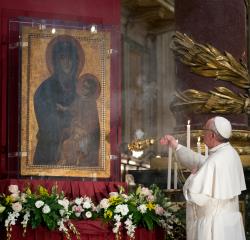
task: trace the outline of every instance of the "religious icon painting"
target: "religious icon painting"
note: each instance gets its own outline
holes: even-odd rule
[[[110,148],[108,136],[110,135],[110,59],[107,53],[110,48],[111,37],[109,31],[102,30],[93,34],[89,30],[58,27],[54,33],[49,26],[43,29],[28,25],[22,25],[21,30],[22,47],[21,52],[21,87],[20,92],[21,100],[21,152],[25,154],[21,158],[21,175],[57,176],[110,178]]]

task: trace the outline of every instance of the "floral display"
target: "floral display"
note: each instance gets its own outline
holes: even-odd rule
[[[32,193],[30,188],[26,188],[23,192],[20,192],[17,185],[10,185],[9,188],[10,195],[1,195],[0,200],[0,219],[4,224],[6,229],[7,235],[7,240],[11,239],[11,234],[12,226],[16,224],[17,221],[19,221],[23,228],[25,234],[27,226],[32,226],[30,227],[35,228],[41,225],[45,225],[49,230],[53,230],[57,229],[62,232],[66,235],[67,239],[70,239],[70,235],[69,232],[72,231],[78,238],[79,234],[74,225],[70,221],[70,216],[72,215],[72,211],[69,200],[65,198],[63,192],[58,195],[56,187],[53,187],[50,195],[44,187],[40,186],[38,187],[36,192]]]
[[[71,221],[71,219],[101,219],[112,227],[112,230],[119,240],[122,230],[125,230],[130,239],[135,239],[135,231],[137,227],[141,227],[152,230],[158,227],[162,228],[166,231],[167,239],[174,239],[174,228],[179,227],[184,229],[182,221],[177,217],[179,208],[175,203],[174,205],[156,185],[149,188],[139,186],[136,191],[128,194],[125,193],[122,186],[118,192],[110,192],[108,197],[103,199],[98,203],[94,203],[90,197],[86,196],[80,196],[72,200],[67,199],[62,192],[58,193],[56,186],[52,188],[51,193],[40,185],[34,193],[28,187],[21,192],[17,185],[9,185],[9,195],[2,194],[0,197],[0,223],[5,225],[7,235],[7,239],[10,240],[12,228],[15,224],[19,223],[23,228],[23,234],[25,235],[27,227],[35,228],[41,225],[46,227],[50,230],[58,230],[64,233],[67,239],[71,239],[71,232],[80,240],[80,235],[76,228]]]

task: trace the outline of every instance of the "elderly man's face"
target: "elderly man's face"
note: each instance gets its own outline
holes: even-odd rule
[[[211,127],[212,119],[208,120],[203,129],[204,133],[204,143],[209,147],[207,148],[211,148],[215,146],[213,144],[214,142],[214,133],[212,129],[211,131]]]

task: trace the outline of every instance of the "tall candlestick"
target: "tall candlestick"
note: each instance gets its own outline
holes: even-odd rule
[[[208,157],[208,148],[206,144],[205,145],[205,157]]]
[[[172,148],[173,147],[169,146],[168,157],[168,178],[167,185],[167,189],[171,189],[171,171],[172,165],[171,167],[172,163],[172,152],[173,154],[172,149]]]
[[[188,120],[187,129],[187,148],[191,149],[190,148],[190,127],[191,129],[190,124],[190,120]]]
[[[197,142],[197,150],[198,154],[201,154],[201,148],[200,137],[198,137]]]
[[[178,170],[177,157],[175,157],[174,168],[174,189],[178,189]],[[176,139],[176,142],[178,146],[178,139]]]
[[[177,184],[178,178],[177,174],[178,166],[176,160],[174,163],[174,189],[177,189]]]

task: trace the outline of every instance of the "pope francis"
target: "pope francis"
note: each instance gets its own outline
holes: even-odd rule
[[[187,240],[245,240],[245,234],[241,214],[239,211],[239,202],[238,197],[246,188],[243,170],[240,158],[235,149],[230,145],[229,140],[232,133],[232,128],[230,122],[224,117],[217,116],[207,121],[204,128],[204,141],[209,149],[208,157],[199,154],[179,144],[173,136],[167,135],[161,139],[161,144],[166,144],[172,146],[176,151],[177,157],[181,164],[190,169],[192,173],[188,178],[185,183],[183,190],[187,203],[187,207],[186,211],[187,217]]]

